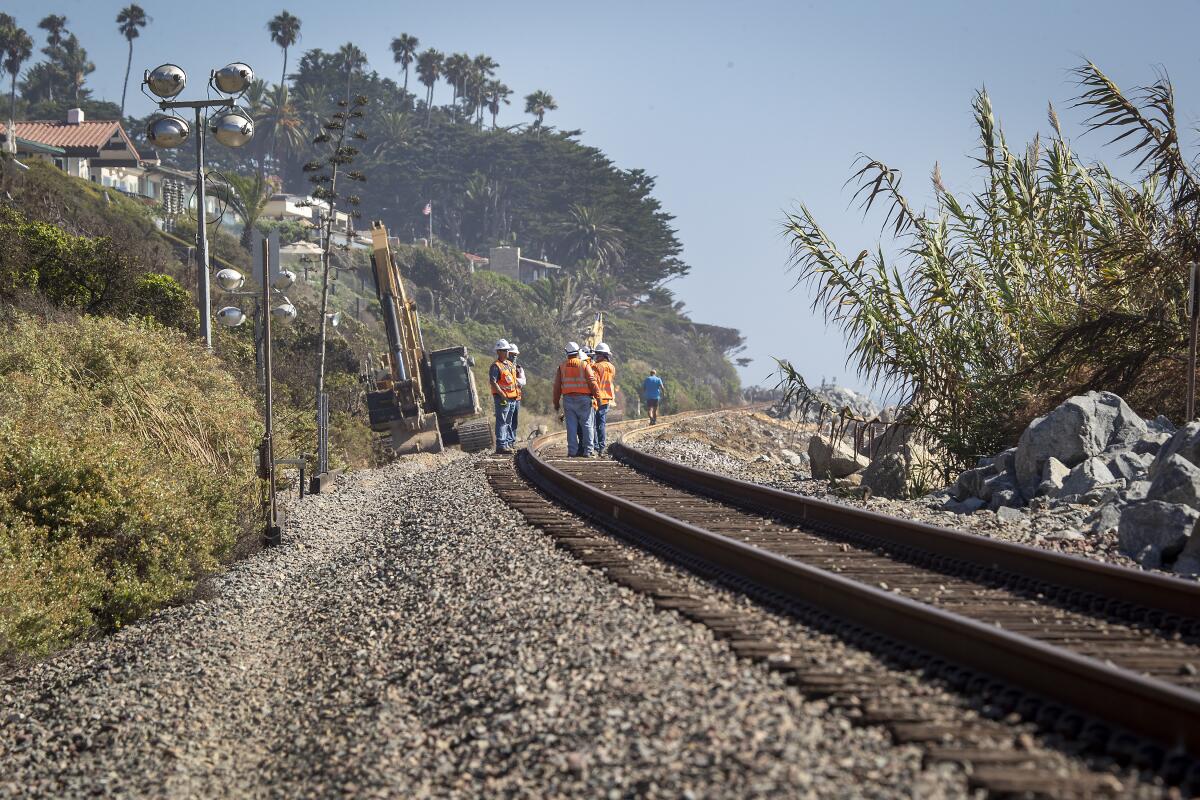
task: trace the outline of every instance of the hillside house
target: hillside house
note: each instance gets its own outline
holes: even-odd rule
[[[195,208],[195,173],[162,165],[156,150],[140,153],[118,120],[87,120],[82,109],[71,109],[62,121],[23,121],[15,123],[15,154],[19,161],[37,160],[51,163],[71,176],[94,182],[156,205],[164,205],[167,196],[177,212],[184,203]],[[219,203],[210,196],[206,203],[207,211],[211,216],[219,211]],[[6,148],[10,147],[6,125],[0,123],[0,134]]]
[[[528,284],[558,274],[562,267],[542,260],[531,259],[523,257],[519,247],[512,246],[490,247],[487,268]]]

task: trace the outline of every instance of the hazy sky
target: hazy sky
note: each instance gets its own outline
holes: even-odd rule
[[[657,195],[675,219],[692,274],[672,285],[696,320],[737,327],[746,335],[753,364],[742,372],[745,383],[770,382],[772,356],[789,357],[813,379],[836,376],[844,385],[863,386],[845,365],[843,339],[810,310],[809,293],[785,274],[788,246],[781,234],[782,214],[800,199],[810,206],[845,251],[856,253],[878,241],[878,219],[863,220],[843,186],[860,151],[903,170],[914,203],[930,201],[927,176],[936,160],[951,191],[974,186],[970,155],[974,145],[970,105],[974,90],[986,84],[1011,144],[1046,130],[1046,103],[1053,100],[1079,151],[1092,158],[1111,154],[1097,135],[1079,138],[1081,114],[1067,107],[1075,91],[1069,72],[1086,54],[1125,89],[1150,82],[1161,65],[1175,81],[1181,127],[1194,133],[1200,109],[1200,50],[1195,43],[1200,17],[1198,2],[1000,2],[817,2],[681,0],[514,0],[290,2],[211,0],[195,3],[142,1],[153,22],[135,42],[129,108],[141,115],[152,108],[136,89],[142,70],[169,59],[196,77],[231,60],[243,60],[277,82],[282,58],[264,30],[267,19],[284,7],[303,20],[301,47],[332,49],[351,40],[367,53],[375,70],[398,78],[388,45],[392,37],[404,31],[445,52],[487,53],[500,63],[499,77],[520,95],[549,89],[561,108],[547,122],[584,131],[583,142],[600,147],[623,168],[639,167],[658,177]],[[89,83],[100,97],[119,100],[127,51],[113,21],[122,3],[100,0],[6,0],[2,7],[40,40],[35,24],[47,13],[64,13],[98,67]],[[516,97],[500,124],[521,122],[523,103]],[[450,89],[441,84],[435,101],[448,101]]]

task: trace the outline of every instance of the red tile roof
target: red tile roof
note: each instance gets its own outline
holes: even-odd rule
[[[14,126],[18,137],[48,145],[66,148],[70,150],[85,149],[100,150],[112,137],[117,131],[137,158],[137,150],[118,121],[86,120],[81,123],[73,124],[63,121],[36,121],[16,122]],[[0,132],[6,132],[6,126],[0,124]]]

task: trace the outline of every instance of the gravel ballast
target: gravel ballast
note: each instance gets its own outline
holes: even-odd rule
[[[892,746],[880,728],[858,726],[803,697],[763,666],[738,659],[704,627],[655,609],[649,599],[617,586],[560,551],[491,493],[475,456],[450,460],[422,457],[346,477],[336,491],[295,504],[282,546],[256,555],[212,579],[205,600],[162,611],[112,637],[78,646],[0,682],[4,713],[0,734],[0,794],[16,797],[246,797],[532,797],[956,797],[964,793],[961,777],[950,770],[924,770],[918,748]]]
[[[806,465],[798,459],[788,460],[787,455],[804,453],[816,426],[777,421],[761,413],[733,410],[633,433],[628,443],[646,452],[703,469],[797,493],[973,533],[1140,569],[1138,563],[1120,552],[1116,531],[1102,526],[1097,509],[1076,503],[1047,509],[1003,508],[1000,513],[983,508],[972,513],[956,513],[943,508],[950,496],[943,490],[911,501],[874,497],[860,500],[850,492],[833,490],[829,480],[812,478]]]

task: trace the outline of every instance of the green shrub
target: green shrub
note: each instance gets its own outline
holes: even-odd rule
[[[199,322],[199,313],[188,292],[171,276],[153,273],[141,276],[135,284],[130,310],[134,315],[152,319],[164,326],[176,328],[185,332],[191,332],[197,329]]]
[[[189,591],[197,579],[229,555],[255,515],[257,500],[253,453],[260,428],[254,404],[214,358],[176,333],[153,323],[86,317],[74,323],[48,323],[20,313],[2,312],[7,335],[0,341],[0,656],[46,652],[88,633],[114,629]]]

